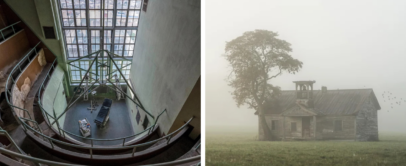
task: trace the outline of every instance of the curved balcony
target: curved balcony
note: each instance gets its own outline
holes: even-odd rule
[[[126,164],[143,163],[150,164],[156,162],[156,155],[170,154],[171,147],[180,142],[188,136],[192,128],[189,124],[193,119],[193,117],[177,130],[159,138],[158,134],[159,128],[156,123],[159,118],[165,111],[164,111],[157,116],[155,123],[142,132],[129,136],[112,139],[101,139],[85,138],[67,131],[60,127],[60,121],[56,120],[58,116],[55,112],[50,112],[58,105],[67,106],[62,102],[47,103],[43,96],[57,100],[62,97],[47,92],[47,88],[58,85],[56,92],[63,92],[63,87],[62,82],[63,76],[61,68],[57,66],[56,60],[45,65],[41,64],[41,60],[38,60],[44,58],[42,49],[38,47],[39,42],[34,48],[30,50],[12,70],[6,82],[6,99],[13,112],[15,117],[27,135],[42,148],[50,152],[54,155],[69,161],[74,161],[81,164]],[[0,151],[7,151],[6,154],[13,155],[35,162],[44,163],[48,163],[48,161],[32,158],[26,158],[9,151],[0,148]],[[98,145],[94,145],[94,141],[120,141],[120,144],[107,146]],[[38,114],[34,105],[35,97],[37,97],[40,114]],[[80,137],[91,143],[81,142],[72,137]],[[200,157],[194,156],[193,161]],[[182,159],[177,162],[186,162]],[[62,165],[68,163],[56,163]],[[176,158],[173,159],[176,163]]]

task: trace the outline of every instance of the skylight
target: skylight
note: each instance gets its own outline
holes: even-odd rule
[[[62,24],[62,29],[64,36],[64,41],[68,60],[74,60],[83,57],[99,50],[104,49],[117,55],[116,57],[130,58],[131,59],[134,53],[134,49],[137,32],[138,24],[142,2],[141,0],[59,0],[59,7]],[[76,68],[71,66],[71,81],[74,82],[80,79],[82,69]],[[81,64],[88,63],[89,59],[85,58],[77,63]],[[125,67],[125,72],[129,74],[129,67]],[[119,64],[126,64],[129,62],[124,60]],[[116,70],[112,67],[111,65],[111,70]],[[103,2],[105,3],[103,11]],[[104,20],[104,28],[102,25]]]

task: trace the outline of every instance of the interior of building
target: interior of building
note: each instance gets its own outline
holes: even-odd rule
[[[0,0],[0,165],[200,165],[201,108],[200,81],[200,59],[201,5],[200,0],[17,0]]]

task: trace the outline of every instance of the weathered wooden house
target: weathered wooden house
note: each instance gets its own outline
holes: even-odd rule
[[[296,90],[282,91],[281,95],[276,99],[269,101],[267,105],[264,109],[264,114],[266,122],[270,131],[270,136],[271,140],[317,140],[340,139],[362,141],[378,141],[378,127],[377,110],[381,109],[377,99],[372,89],[358,89],[336,90],[327,90],[326,86],[319,90],[313,90],[313,85],[316,81],[293,81],[296,85]],[[264,141],[265,137],[261,124],[259,124],[259,139]]]

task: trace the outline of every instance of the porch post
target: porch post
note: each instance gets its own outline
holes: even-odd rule
[[[283,116],[283,141],[285,138],[285,116]]]
[[[314,126],[314,139],[316,139],[316,127],[317,125],[316,116],[313,116]]]

